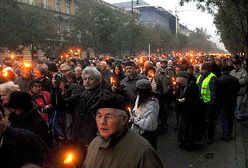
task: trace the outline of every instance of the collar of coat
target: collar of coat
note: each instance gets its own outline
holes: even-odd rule
[[[116,131],[116,133],[115,133],[107,140],[101,137],[99,133],[98,134],[98,135],[101,139],[102,141],[100,145],[100,148],[106,149],[111,146],[114,146],[125,134],[126,136],[126,134],[128,130],[128,126],[125,126]]]

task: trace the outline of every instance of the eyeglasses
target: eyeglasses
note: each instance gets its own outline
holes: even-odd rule
[[[97,121],[101,121],[102,119],[107,122],[111,122],[115,120],[117,118],[122,117],[120,116],[114,116],[110,114],[104,115],[100,114],[96,114],[95,120],[96,118]]]

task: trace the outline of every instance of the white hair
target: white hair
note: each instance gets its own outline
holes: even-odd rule
[[[9,94],[15,91],[20,91],[19,85],[14,84],[14,82],[12,81],[8,81],[10,82],[6,82],[2,84],[0,84],[0,91],[3,92],[7,92],[5,93]]]

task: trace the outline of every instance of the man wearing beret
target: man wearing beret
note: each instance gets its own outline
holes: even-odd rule
[[[125,110],[124,101],[122,97],[117,95],[107,95],[99,104],[98,109],[96,115],[96,120],[98,131],[98,136],[89,144],[87,155],[82,168],[118,168],[116,167],[123,168],[163,168],[163,165],[157,155],[155,151],[149,143],[144,139],[140,136],[129,130],[128,125],[128,116]]]
[[[141,79],[145,79],[146,77],[143,75],[137,73],[136,70],[135,63],[131,61],[129,61],[125,63],[125,71],[126,77],[120,82],[121,90],[123,90],[119,93],[123,94],[123,96],[127,98],[127,100],[130,104],[134,105],[137,95],[136,82]]]

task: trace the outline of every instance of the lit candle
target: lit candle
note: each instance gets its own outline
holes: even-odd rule
[[[114,86],[115,82],[115,81],[113,77],[110,77],[110,81],[113,86]]]
[[[72,164],[72,163],[74,160],[74,158],[72,153],[68,153],[66,156],[65,161],[64,159],[63,164],[67,165]]]

